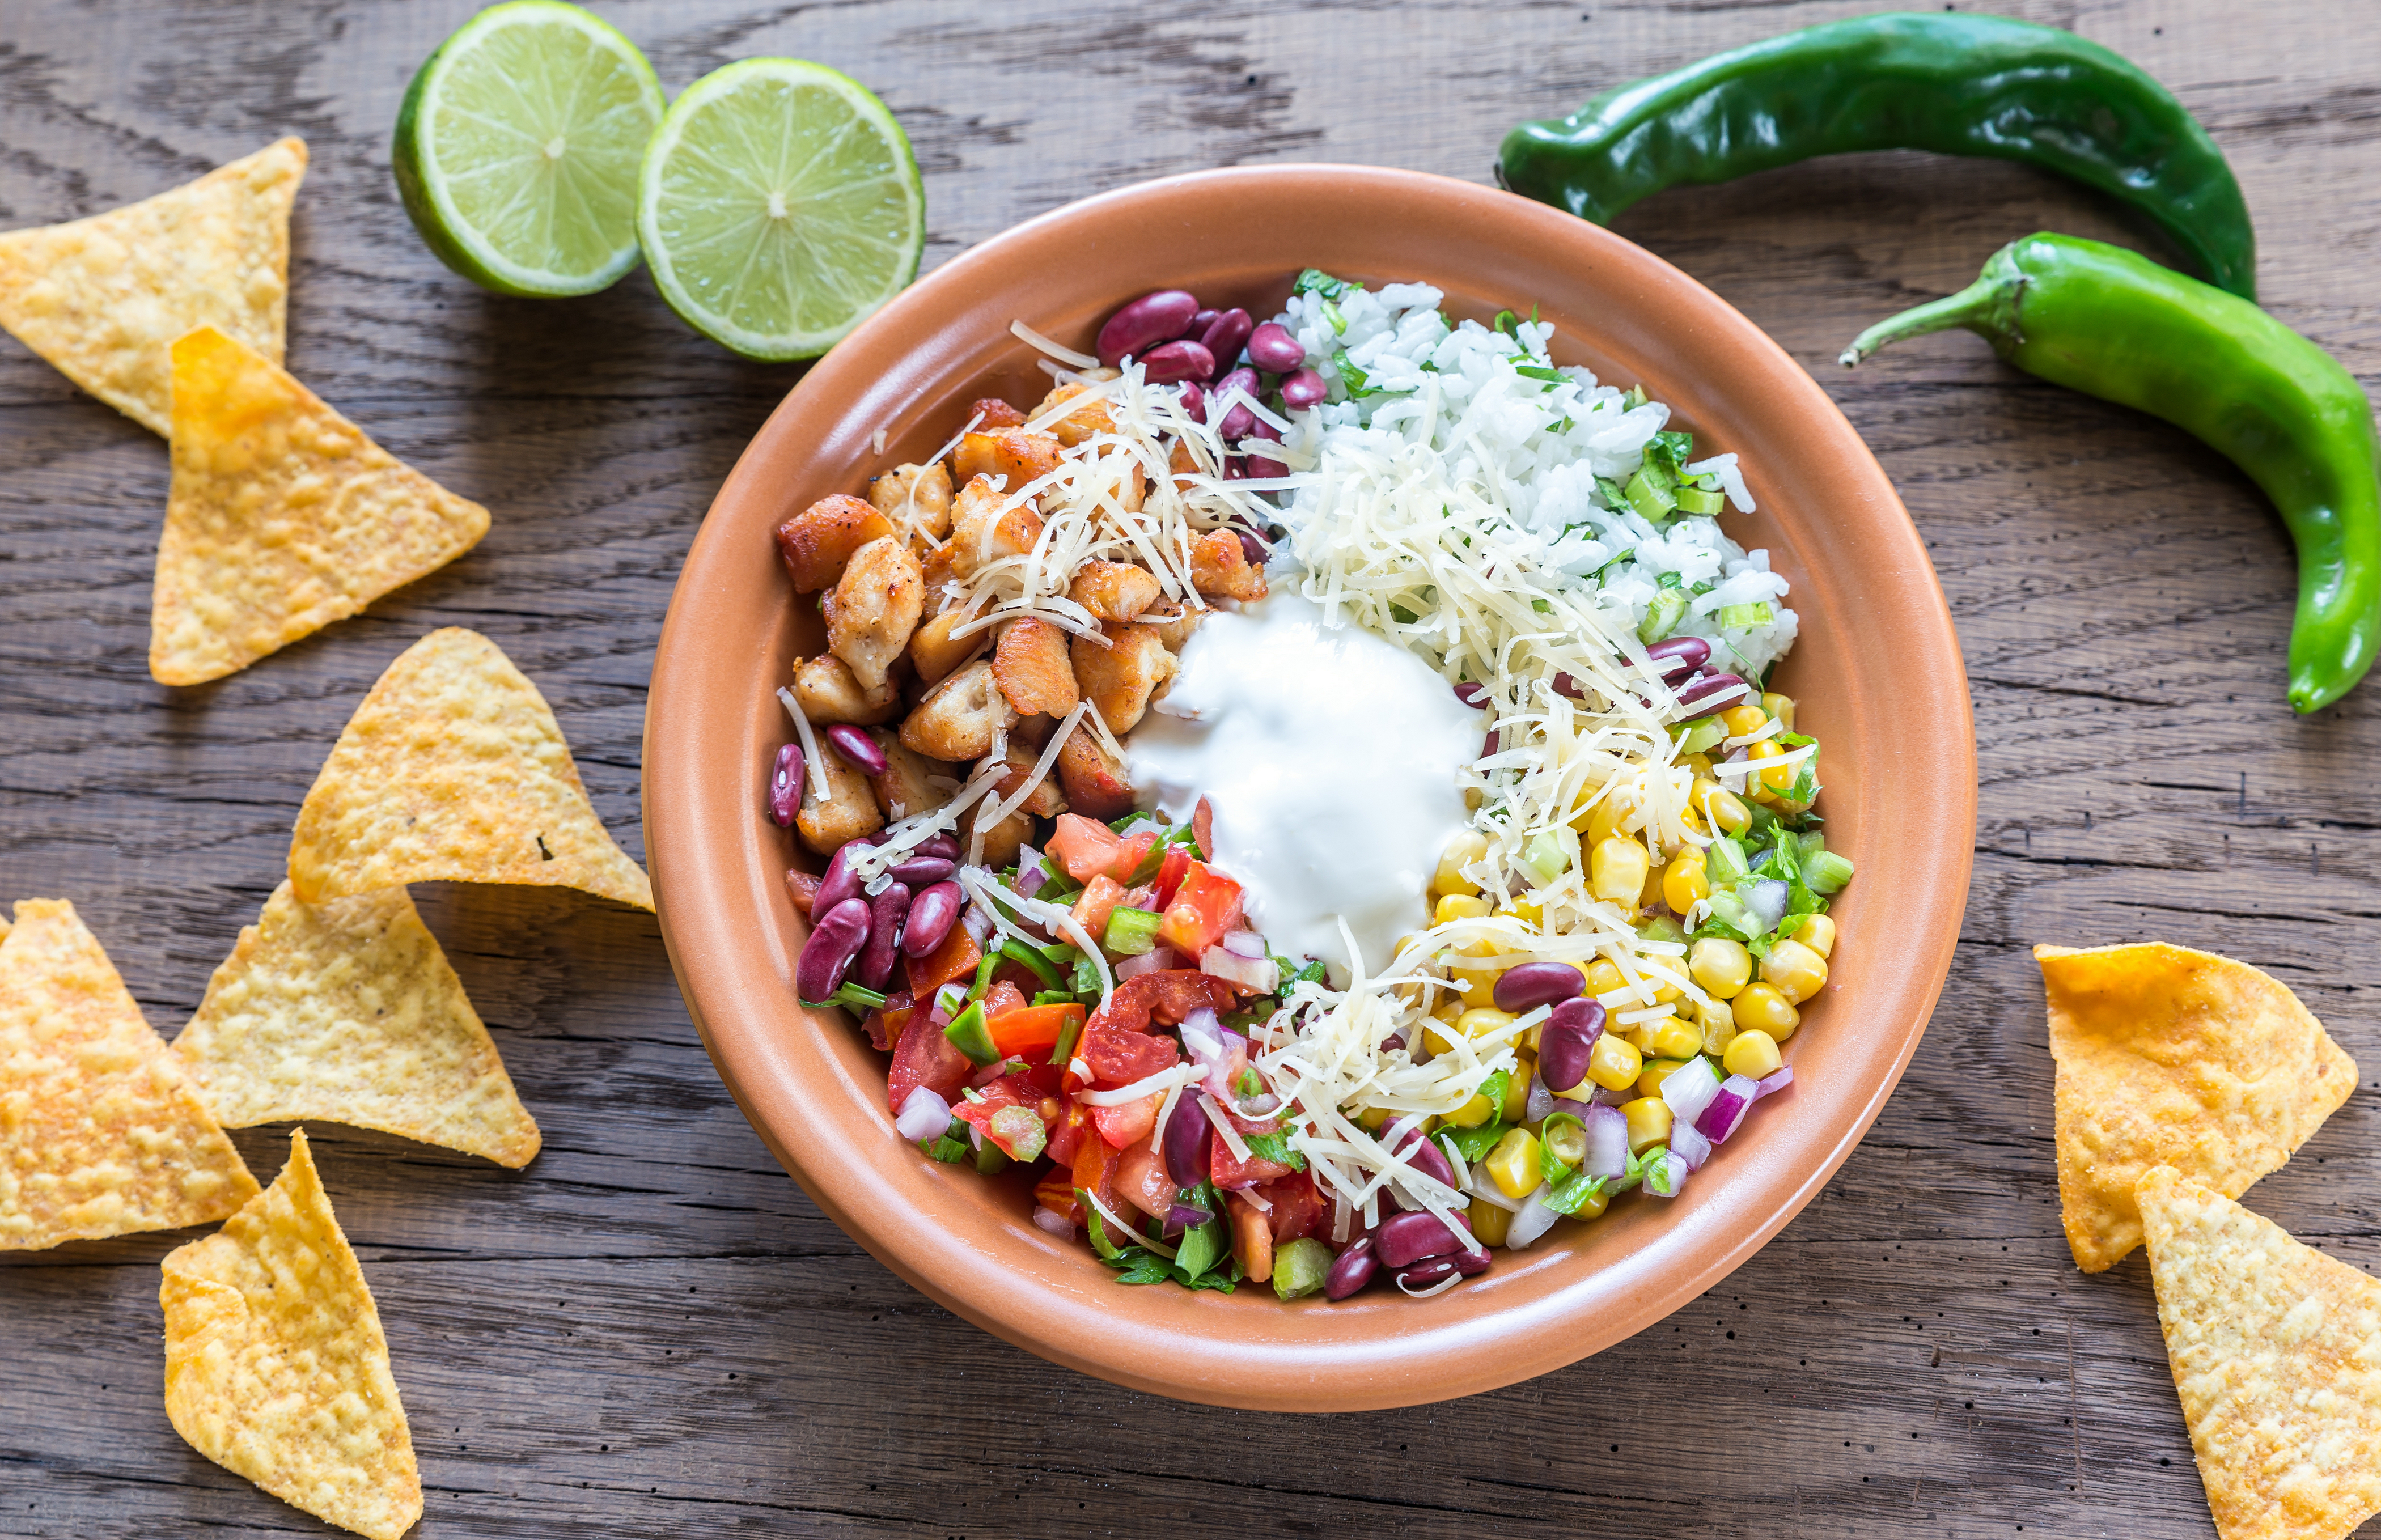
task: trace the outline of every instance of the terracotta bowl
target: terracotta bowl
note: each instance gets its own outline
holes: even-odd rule
[[[1190,1400],[1273,1410],[1342,1411],[1428,1402],[1489,1389],[1567,1364],[1639,1331],[1716,1284],[1818,1192],[1878,1113],[1917,1045],[1948,969],[1967,891],[1975,807],[1974,744],[1960,651],[1926,555],[1886,476],[1825,395],[1777,346],[1708,289],[1616,235],[1512,195],[1452,180],[1379,168],[1288,165],[1209,172],[1141,185],[1057,210],[974,249],[917,284],[811,370],[753,440],[720,492],[690,553],[655,659],[645,746],[645,828],[664,932],[686,1000],[723,1079],[770,1148],[824,1210],[896,1273],[963,1317],[1044,1357],[1120,1384]],[[885,1061],[838,1012],[806,1013],[791,984],[805,928],[781,884],[788,864],[817,865],[763,816],[763,777],[790,727],[774,696],[795,658],[821,649],[815,615],[800,617],[773,550],[773,526],[824,495],[861,491],[876,470],[933,454],[988,393],[1030,406],[1047,386],[1011,320],[1082,348],[1116,305],[1160,286],[1269,314],[1305,266],[1367,280],[1425,279],[1470,316],[1535,305],[1561,329],[1557,356],[1667,401],[1703,451],[1740,451],[1760,513],[1728,520],[1735,539],[1772,551],[1803,625],[1779,684],[1801,700],[1801,727],[1824,738],[1826,834],[1859,870],[1836,910],[1842,932],[1831,982],[1788,1048],[1798,1083],[1765,1105],[1674,1202],[1628,1198],[1594,1225],[1565,1227],[1524,1254],[1498,1252],[1491,1273],[1425,1302],[1380,1288],[1342,1303],[1122,1285],[1084,1249],[1033,1228],[1026,1185],[932,1163],[897,1141],[885,1106]]]

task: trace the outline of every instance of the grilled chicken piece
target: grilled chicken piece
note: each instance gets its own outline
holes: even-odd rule
[[[853,554],[864,545],[897,532],[885,515],[868,503],[848,495],[836,495],[822,499],[777,528],[775,535],[779,552],[798,592],[807,593],[826,589],[837,581]]]
[[[1105,648],[1088,637],[1074,638],[1070,650],[1077,683],[1112,734],[1120,738],[1140,722],[1154,693],[1173,677],[1178,664],[1154,628],[1139,624],[1106,623],[1101,629],[1109,644]]]
[[[924,586],[921,567],[897,538],[886,537],[865,545],[853,555],[833,591],[833,604],[822,607],[827,617],[829,649],[845,662],[862,689],[880,689],[916,629],[922,608]]]
[[[946,678],[929,691],[901,725],[900,740],[912,751],[931,758],[955,762],[980,759],[990,752],[994,731],[1014,726],[1019,717],[997,691],[990,661],[980,659]]]
[[[804,715],[816,725],[846,723],[866,726],[880,724],[889,719],[900,707],[900,691],[889,677],[875,690],[863,690],[842,659],[830,653],[797,663],[792,688]]]
[[[1068,634],[1055,625],[1031,615],[1009,621],[1002,628],[993,658],[995,678],[1002,695],[1020,715],[1060,716],[1073,708],[1080,698],[1075,675],[1069,660]]]

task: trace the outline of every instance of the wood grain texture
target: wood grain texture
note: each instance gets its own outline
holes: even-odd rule
[[[695,1041],[651,919],[567,893],[432,886],[417,893],[547,1135],[543,1155],[519,1174],[378,1135],[317,1126],[317,1159],[380,1301],[429,1491],[421,1535],[1217,1534],[2200,1536],[2210,1533],[2139,1258],[2092,1279],[2071,1268],[2056,1218],[2049,1069],[2031,943],[2165,937],[2251,959],[2295,986],[2381,1087],[2375,958],[2381,955],[2381,686],[2302,722],[2281,698],[2292,570],[2281,529],[2241,475],[2172,430],[2015,375],[1965,335],[1913,342],[1848,375],[1831,359],[1867,320],[1961,284],[1997,244],[2040,226],[2154,245],[2086,194],[2018,167],[1880,154],[1815,164],[1642,203],[1618,227],[1718,289],[1813,370],[1882,458],[1932,550],[1962,638],[1978,720],[1983,795],[1974,883],[1954,977],[1899,1094],[1824,1196],[1713,1294],[1628,1343],[1561,1373],[1465,1401],[1332,1419],[1250,1416],[1156,1401],[1052,1368],[929,1305],[819,1216],[750,1132]],[[495,531],[467,559],[216,686],[168,691],[144,672],[149,575],[167,474],[158,442],[0,341],[0,897],[71,896],[169,1035],[279,875],[297,804],[346,715],[390,657],[432,626],[470,624],[497,639],[556,705],[600,811],[633,854],[649,659],[682,555],[712,493],[797,370],[740,363],[680,327],[640,274],[601,297],[546,304],[487,297],[441,269],[411,236],[389,182],[386,138],[405,80],[471,0],[11,0],[0,8],[0,227],[74,217],[145,195],[293,130],[315,157],[297,214],[290,367],[395,453],[496,511]],[[1070,198],[1160,174],[1261,160],[1339,158],[1484,178],[1508,123],[1728,44],[1875,6],[1749,0],[1363,0],[1126,6],[639,0],[599,6],[646,48],[670,90],[736,56],[787,53],[833,62],[879,89],[916,139],[930,198],[929,263]],[[2372,383],[2381,375],[2381,103],[2354,0],[2261,8],[2199,0],[2025,0],[2000,8],[2073,28],[2135,57],[2172,85],[2227,148],[2260,224],[2266,303]],[[322,1533],[181,1444],[163,1415],[156,1264],[182,1234],[78,1244],[0,1262],[0,1535]],[[2380,1264],[2376,1096],[2364,1094],[2251,1196],[2258,1210],[2360,1266]],[[261,1176],[279,1168],[285,1130],[236,1136]]]

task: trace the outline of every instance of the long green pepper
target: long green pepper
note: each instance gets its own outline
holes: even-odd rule
[[[2152,77],[2114,52],[2061,30],[1999,17],[1891,12],[1812,27],[1745,46],[1596,96],[1569,117],[1520,123],[1503,141],[1496,172],[1506,188],[1604,225],[1639,200],[1676,184],[1714,184],[1822,155],[1895,149],[2016,161],[2063,175],[2129,204],[2156,223],[2214,284],[2254,300],[2254,235],[2245,202],[2219,147],[2183,106]]]
[[[1977,282],[1960,292],[1897,315],[1864,331],[1841,357],[1847,367],[1897,340],[1958,326],[1982,335],[2003,360],[2043,379],[2152,414],[2181,428],[2238,464],[2272,500],[2297,546],[2301,584],[2289,651],[2289,699],[2299,713],[2314,712],[2338,699],[2365,674],[2381,644],[2381,465],[2371,404],[2354,378],[2325,351],[2248,302],[2113,246],[2072,237],[2039,233],[2006,247],[1988,259]]]

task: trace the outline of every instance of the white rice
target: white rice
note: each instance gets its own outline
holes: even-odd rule
[[[1545,563],[1625,606],[1642,628],[1671,574],[1670,586],[1688,596],[1687,610],[1660,636],[1698,635],[1714,642],[1715,664],[1757,679],[1796,638],[1797,616],[1781,603],[1789,585],[1770,569],[1765,550],[1746,551],[1722,532],[1716,517],[1675,513],[1657,527],[1625,504],[1616,508],[1596,478],[1625,484],[1670,413],[1659,401],[1637,403],[1582,367],[1554,367],[1547,354],[1553,325],[1521,319],[1509,336],[1468,320],[1451,327],[1439,307],[1443,294],[1424,284],[1391,284],[1375,290],[1296,294],[1277,321],[1295,335],[1333,388],[1328,402],[1294,415],[1286,445],[1310,465],[1335,441],[1383,451],[1425,434],[1455,479],[1471,483],[1539,543]],[[1682,469],[1716,485],[1739,512],[1754,511],[1735,454],[1688,462]],[[1320,495],[1311,484],[1294,487],[1282,515],[1294,528],[1311,514]],[[1739,610],[1723,628],[1723,608],[1764,605],[1768,612]],[[1526,368],[1557,374],[1552,379],[1520,373]]]

